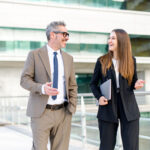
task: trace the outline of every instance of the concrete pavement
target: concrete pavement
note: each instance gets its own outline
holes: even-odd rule
[[[32,138],[29,134],[28,136],[25,132],[20,132],[21,130],[21,128],[17,130],[13,126],[9,126],[9,125],[7,126],[0,126],[0,150],[31,150],[32,142]],[[82,142],[77,140],[71,139],[70,142],[69,150],[98,150],[98,148],[99,147],[95,146],[89,144],[86,144],[85,148],[83,148]]]

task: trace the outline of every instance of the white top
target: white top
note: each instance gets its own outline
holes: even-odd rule
[[[53,60],[54,55],[53,52],[57,52],[57,55],[56,55],[58,62],[58,88],[59,94],[58,94],[56,99],[54,101],[51,96],[49,96],[48,103],[46,103],[52,105],[56,104],[60,104],[64,103],[66,94],[65,85],[65,79],[64,70],[64,66],[62,56],[60,52],[60,50],[55,51],[50,47],[47,44],[47,47],[49,59],[51,71],[51,79],[53,83],[53,75],[54,71]],[[42,87],[42,93],[45,94],[44,88],[44,84]]]
[[[119,88],[120,87],[119,82],[119,64],[118,60],[117,60],[113,58],[112,60],[114,67],[116,76],[116,80],[117,88]]]

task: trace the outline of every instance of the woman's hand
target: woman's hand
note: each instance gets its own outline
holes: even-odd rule
[[[101,96],[99,100],[99,105],[107,105],[108,104],[108,100],[103,96]]]
[[[144,85],[145,81],[140,79],[138,80],[137,80],[134,87],[136,90],[142,88]]]

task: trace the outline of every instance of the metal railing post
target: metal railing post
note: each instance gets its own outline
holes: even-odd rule
[[[123,150],[123,148],[121,136],[120,123],[121,122],[119,122],[117,134],[117,143],[116,141],[117,150]]]
[[[82,138],[83,148],[85,148],[86,142],[86,119],[85,110],[85,106],[83,96],[81,96],[81,117],[82,131]]]
[[[6,109],[4,100],[1,101],[2,114],[2,121],[6,120],[5,119],[6,113],[5,109]]]

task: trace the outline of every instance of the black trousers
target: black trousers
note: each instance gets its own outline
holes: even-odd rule
[[[122,141],[124,150],[139,150],[139,119],[132,121],[127,121],[124,111],[120,94],[119,92],[117,95],[117,105],[118,119],[120,120],[121,132]],[[100,135],[100,141],[101,139],[100,146],[99,150],[114,150],[116,142],[116,138],[118,126],[118,123],[109,122],[98,119]]]

